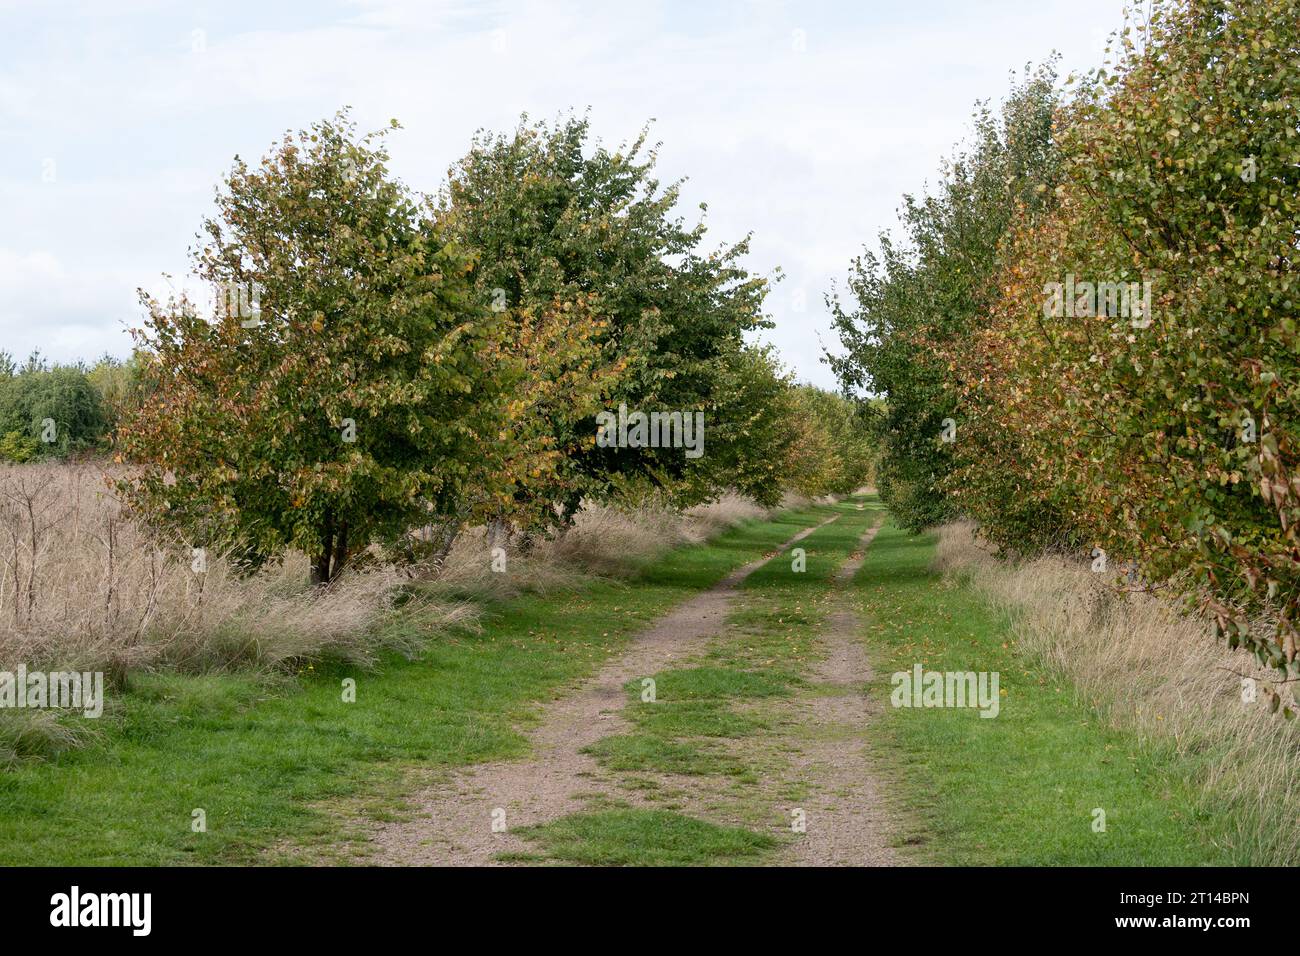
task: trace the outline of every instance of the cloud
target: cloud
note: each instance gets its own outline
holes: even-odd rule
[[[22,358],[37,348],[49,357],[92,359],[106,352],[123,353],[123,326],[103,322],[105,301],[125,301],[134,295],[129,276],[105,271],[89,275],[75,273],[53,253],[42,250],[22,252],[0,247],[0,348]],[[130,317],[123,311],[122,321]]]
[[[609,143],[629,139],[653,116],[665,182],[685,176],[684,209],[707,200],[710,231],[721,242],[754,232],[752,270],[767,275],[780,265],[787,276],[770,300],[777,327],[766,335],[802,377],[830,386],[817,338],[832,341],[822,296],[862,247],[892,223],[903,192],[919,190],[965,127],[975,99],[1001,96],[1010,70],[1063,47],[1068,68],[1098,62],[1097,36],[1120,24],[1122,0],[1041,0],[1037,3],[734,3],[424,2],[389,0],[271,5],[242,1],[186,10],[160,3],[86,4],[55,14],[28,6],[6,11],[6,37],[0,40],[0,264],[0,347],[22,353],[36,346],[60,359],[130,349],[121,324],[139,317],[134,288],[187,272],[186,250],[233,155],[258,158],[287,127],[300,127],[350,103],[362,128],[379,128],[396,116],[406,128],[391,140],[394,170],[415,188],[435,192],[477,128],[512,128],[523,110],[539,118],[590,106],[594,131]],[[47,158],[57,161],[57,181],[40,181]]]

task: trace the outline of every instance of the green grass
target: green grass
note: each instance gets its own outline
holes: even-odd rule
[[[695,659],[655,675],[657,700],[643,704],[639,680],[627,685],[631,732],[602,740],[591,749],[606,767],[617,771],[723,775],[744,827],[718,826],[673,811],[601,806],[526,831],[538,850],[531,860],[616,865],[678,865],[765,862],[780,840],[762,832],[767,804],[751,807],[762,769],[735,755],[734,742],[761,749],[775,701],[816,691],[804,681],[829,613],[843,597],[832,576],[879,513],[876,504],[848,501],[737,528],[708,545],[682,549],[653,564],[631,583],[595,579],[573,593],[523,596],[487,607],[482,631],[439,638],[414,662],[390,656],[372,673],[321,664],[295,679],[242,674],[133,676],[129,692],[113,700],[90,745],[0,772],[0,864],[119,865],[222,864],[287,859],[281,848],[349,846],[347,814],[331,812],[363,798],[371,815],[392,812],[415,781],[410,772],[523,755],[529,723],[563,685],[591,674],[645,624],[818,519],[838,511],[842,516],[798,545],[807,551],[807,572],[794,574],[788,553],[769,562],[744,583],[733,615]],[[872,545],[853,587],[878,677],[871,690],[885,706],[877,722],[881,769],[922,861],[956,864],[1194,865],[1231,862],[1222,846],[1223,822],[1204,810],[1182,778],[1176,754],[1104,725],[1070,688],[1016,652],[1006,619],[970,589],[945,583],[929,570],[934,543],[885,526]],[[928,670],[999,671],[1004,692],[998,718],[982,720],[974,710],[890,708],[890,676],[919,662]],[[343,703],[339,683],[349,676],[357,681],[357,702]],[[628,789],[660,789],[656,780],[627,777]],[[191,812],[206,812],[207,833],[192,833]],[[1093,808],[1106,810],[1106,833],[1093,832]]]
[[[756,715],[733,711],[731,701],[763,698],[790,693],[787,680],[777,675],[714,667],[689,667],[656,673],[655,700],[643,702],[641,680],[630,681],[625,687],[630,701],[623,712],[635,726],[633,732],[607,737],[584,749],[605,767],[619,772],[648,771],[690,775],[719,774],[734,776],[746,774],[746,768],[731,757],[713,738],[736,738],[765,730],[768,724]]]
[[[641,681],[631,681],[626,685],[629,701],[623,712],[636,728],[630,733],[606,737],[585,749],[607,768],[616,771],[649,771],[693,775],[707,774],[744,775],[746,768],[728,755],[727,751],[711,738],[735,738],[763,731],[768,724],[756,714],[736,712],[731,702],[789,694],[789,676],[721,667],[689,667],[656,673],[655,700],[643,702]]]
[[[688,775],[719,774],[736,776],[745,773],[745,767],[733,759],[714,741],[673,739],[679,735],[644,731],[607,737],[584,749],[584,753],[590,753],[607,769],[623,772],[646,771]]]
[[[721,705],[727,698],[720,697],[708,700],[678,700],[664,699],[655,704],[638,702],[633,711],[638,727],[650,734],[663,737],[697,736],[702,737],[735,738],[758,732],[766,727],[765,722],[754,715],[734,712]]]
[[[829,604],[838,600],[841,589],[832,582],[844,561],[854,552],[864,532],[881,520],[882,505],[874,497],[852,498],[838,505],[842,517],[798,544],[807,551],[807,569],[801,573],[793,572],[788,554],[784,561],[773,561],[759,569],[744,582],[744,600],[730,617],[731,634],[711,648],[706,660],[732,667],[762,668],[766,674],[779,674],[792,683],[799,683],[801,675],[817,656],[818,631],[824,624]]]
[[[1197,811],[1194,795],[1176,779],[1177,756],[1171,750],[1141,745],[1133,735],[1106,727],[1086,706],[1077,702],[1071,687],[1049,676],[1014,650],[1007,618],[966,587],[945,585],[930,569],[934,542],[887,526],[879,533],[856,580],[877,677],[873,691],[885,707],[880,725],[882,755],[915,826],[907,839],[920,846],[922,859],[945,864],[1090,865],[1195,865],[1228,863],[1213,843],[1213,822]],[[892,672],[909,670],[916,661],[935,671],[998,671],[1003,692],[999,716],[982,719],[974,709],[889,707]],[[1105,810],[1105,833],[1093,832],[1094,808]]]
[[[329,845],[346,836],[338,819],[319,805],[373,793],[382,805],[407,788],[405,770],[414,767],[447,767],[522,754],[527,744],[520,731],[562,684],[589,675],[646,623],[830,512],[822,506],[734,529],[707,545],[681,549],[653,564],[630,584],[596,579],[578,593],[549,596],[525,595],[489,608],[482,631],[438,639],[414,662],[391,655],[373,673],[321,665],[294,681],[269,684],[249,675],[137,676],[92,746],[0,773],[0,864],[131,865],[254,863],[280,842]],[[343,703],[339,685],[345,676],[356,679],[356,703]],[[191,832],[194,809],[206,811],[207,833]]]
[[[681,814],[662,810],[616,809],[573,814],[547,824],[518,831],[520,835],[533,842],[551,859],[577,864],[615,866],[663,866],[730,865],[756,862],[777,844],[773,837],[738,827],[720,826]]]
[[[705,700],[722,697],[758,698],[788,693],[788,680],[778,674],[713,667],[692,667],[661,672],[656,678],[657,703],[670,703]],[[629,692],[640,695],[640,682],[631,682],[628,686]]]

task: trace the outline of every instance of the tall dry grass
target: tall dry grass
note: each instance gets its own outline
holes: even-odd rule
[[[1204,805],[1232,821],[1228,839],[1230,855],[1241,865],[1293,865],[1300,860],[1300,735],[1296,723],[1271,714],[1261,693],[1252,704],[1243,700],[1243,677],[1266,687],[1274,675],[1259,667],[1248,653],[1232,650],[1212,636],[1209,622],[1191,616],[1162,595],[1121,591],[1083,562],[1047,556],[1018,563],[1002,562],[978,544],[972,525],[959,523],[940,530],[936,568],[969,582],[1012,617],[1017,646],[1072,683],[1081,698],[1114,726],[1135,731],[1142,739],[1173,745]]]
[[[95,465],[38,464],[0,467],[0,669],[10,670],[21,661],[29,668],[101,670],[118,683],[132,670],[164,667],[192,671],[245,666],[276,667],[290,660],[333,655],[363,663],[371,660],[390,630],[380,627],[399,577],[391,571],[352,575],[321,595],[308,588],[305,556],[295,555],[252,576],[239,576],[221,554],[195,552],[179,541],[164,541],[125,515],[105,472]],[[460,608],[420,608],[450,624],[465,614]]]
[[[595,576],[625,575],[679,544],[700,540],[767,511],[734,495],[682,514],[659,508],[585,507],[567,534],[537,541],[525,550],[519,541],[506,542],[506,573],[494,571],[486,534],[480,527],[462,534],[445,560],[427,574],[433,587],[414,586],[412,569],[381,565],[347,573],[322,592],[308,586],[307,557],[295,553],[253,575],[239,575],[221,554],[195,554],[185,542],[164,541],[125,513],[103,468],[89,464],[0,465],[0,668],[101,670],[118,682],[137,669],[205,670],[244,667],[278,668],[290,662],[333,656],[366,665],[386,646],[412,652],[410,643],[474,621],[478,598],[577,586]],[[394,627],[402,618],[419,626]]]
[[[501,540],[508,556],[504,573],[495,570],[485,528],[469,529],[437,565],[416,568],[368,563],[363,571],[347,571],[325,590],[310,587],[307,556],[295,552],[252,575],[239,573],[221,554],[196,553],[184,542],[162,539],[127,515],[112,489],[112,474],[93,464],[0,465],[0,669],[103,671],[110,687],[123,687],[132,672],[165,670],[185,672],[250,669],[266,676],[330,656],[366,667],[386,648],[413,655],[424,643],[456,627],[474,627],[482,601],[523,593],[579,587],[597,576],[625,576],[679,544],[700,541],[768,511],[734,495],[684,513],[649,506],[626,510],[596,506],[584,508],[567,534],[532,542]],[[0,710],[0,768],[83,745],[98,736],[92,722],[54,710]],[[114,694],[108,694],[107,712],[114,711]]]
[[[529,541],[517,536],[491,539],[486,527],[471,528],[459,535],[445,561],[439,566],[435,577],[424,582],[427,593],[473,600],[508,597],[521,593],[546,593],[579,587],[596,577],[624,578],[676,547],[703,542],[730,528],[767,515],[772,511],[731,493],[710,504],[682,511],[652,504],[620,507],[588,503],[576,514],[573,526],[563,533]],[[501,547],[505,554],[505,572],[494,570],[492,547]],[[783,501],[781,507],[792,507],[797,501]]]

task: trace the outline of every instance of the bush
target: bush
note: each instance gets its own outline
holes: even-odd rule
[[[80,368],[73,366],[56,366],[52,368],[39,367],[0,379],[0,435],[16,433],[36,443],[37,451],[43,454],[65,456],[69,453],[95,447],[107,434],[108,420],[100,395]]]
[[[40,447],[37,440],[19,431],[10,431],[0,437],[0,460],[17,463],[23,463],[31,461],[36,458]]]

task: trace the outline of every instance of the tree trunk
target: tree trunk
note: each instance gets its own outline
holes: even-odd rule
[[[327,515],[322,533],[320,549],[312,559],[311,572],[311,582],[313,586],[322,587],[328,584],[331,579],[331,562],[334,552],[334,524],[332,515]]]
[[[570,495],[563,500],[559,528],[559,533],[562,537],[574,526],[576,514],[581,509],[582,494]]]
[[[334,563],[330,565],[329,572],[330,580],[333,580],[343,573],[343,568],[347,566],[347,522],[338,525],[338,533],[334,537]]]
[[[487,540],[489,551],[493,551],[497,547],[504,547],[508,539],[509,529],[503,517],[499,514],[487,522]]]
[[[321,587],[329,583],[330,575],[331,551],[325,549],[313,559],[311,566],[311,582],[313,586]]]
[[[431,564],[435,571],[440,569],[450,553],[460,533],[459,523],[450,522],[440,533],[440,541],[432,557]]]
[[[335,536],[332,565],[330,569],[330,579],[337,577],[345,567],[349,553],[348,526],[345,522],[341,524]]]

